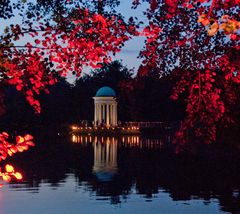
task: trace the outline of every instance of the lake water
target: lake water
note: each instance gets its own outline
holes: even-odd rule
[[[110,137],[76,136],[61,137],[57,136],[42,136],[36,137],[37,145],[29,151],[15,156],[10,162],[14,164],[16,168],[22,171],[25,179],[19,183],[14,182],[4,185],[0,192],[0,214],[9,214],[25,213],[34,214],[72,214],[79,213],[84,214],[99,213],[103,214],[120,213],[135,213],[140,214],[150,213],[154,214],[189,213],[209,214],[218,213],[240,213],[240,180],[238,164],[231,159],[216,163],[216,161],[194,159],[177,155],[166,150],[164,145],[167,139],[157,139],[143,138],[136,136],[129,136],[116,138]]]

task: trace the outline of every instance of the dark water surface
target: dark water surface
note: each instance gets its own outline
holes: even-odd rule
[[[209,214],[218,213],[240,213],[240,170],[238,160],[231,158],[226,158],[222,161],[217,161],[213,158],[208,159],[194,158],[176,155],[164,149],[164,142],[168,139],[152,139],[133,136],[115,138],[111,137],[76,136],[61,137],[56,136],[36,136],[37,146],[29,151],[18,155],[9,161],[24,173],[24,182],[6,184],[0,192],[0,214],[9,214],[25,213],[34,214],[72,214],[79,213],[84,214],[99,213],[103,214],[120,213],[150,213],[154,214],[189,213]]]

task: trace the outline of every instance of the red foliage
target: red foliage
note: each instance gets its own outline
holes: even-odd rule
[[[189,94],[187,98],[187,117],[183,122],[179,131],[176,135],[175,141],[181,148],[186,143],[188,143],[194,139],[198,139],[199,142],[204,142],[208,144],[212,142],[216,141],[217,130],[219,125],[225,127],[235,122],[234,114],[232,114],[231,109],[237,102],[238,90],[239,89],[240,77],[238,73],[240,68],[240,61],[233,62],[228,55],[224,55],[218,59],[218,68],[212,69],[208,69],[200,70],[193,74],[189,72],[181,73],[183,75],[174,89],[174,98],[178,99],[178,97],[185,89]]]
[[[11,144],[9,141],[9,134],[5,132],[2,132],[0,135],[0,162],[5,160],[8,157],[6,156],[11,156],[16,153],[18,152],[22,152],[26,150],[28,150],[29,147],[34,146],[33,139],[33,137],[32,136],[28,134],[23,137],[21,136],[17,136],[16,138],[16,142],[15,144]],[[21,180],[23,178],[22,177],[21,173],[15,171],[14,167],[8,164],[5,167],[5,173],[0,167],[0,178],[1,176],[3,180],[9,182],[11,179],[11,177],[15,177],[17,180]]]
[[[16,89],[23,92],[26,96],[27,101],[35,108],[36,112],[40,112],[40,104],[37,99],[37,95],[44,91],[47,86],[55,83],[54,73],[56,72],[65,77],[69,72],[73,72],[80,76],[83,66],[89,66],[93,68],[100,68],[103,63],[107,63],[111,61],[111,55],[120,51],[124,43],[130,39],[131,35],[137,35],[136,27],[127,24],[117,17],[105,17],[99,14],[91,13],[85,9],[77,9],[78,16],[76,18],[66,19],[65,27],[51,26],[46,26],[42,23],[28,31],[24,30],[18,25],[13,26],[10,33],[4,37],[10,41],[11,39],[18,40],[28,35],[34,38],[34,44],[28,43],[20,47],[12,46],[6,46],[0,54],[3,59],[0,65],[5,73],[4,83],[14,85]],[[41,34],[38,33],[40,30]]]
[[[154,10],[151,9],[153,2],[151,1],[150,8],[146,13],[149,20],[149,26],[145,27],[144,31],[146,38],[146,44],[140,55],[143,59],[143,64],[139,70],[139,76],[147,75],[152,68],[157,69],[163,75],[170,74],[178,80],[172,94],[171,98],[177,100],[183,95],[186,99],[187,106],[186,110],[187,116],[183,122],[179,131],[176,135],[175,142],[179,143],[180,147],[186,143],[195,141],[209,143],[216,141],[217,132],[218,128],[233,123],[235,119],[231,110],[236,103],[239,89],[240,77],[239,65],[240,61],[237,57],[239,54],[239,33],[238,29],[240,28],[239,13],[234,11],[239,11],[239,1],[213,1],[207,5],[205,0],[193,1],[188,0],[184,1],[172,1],[164,0],[162,1],[157,1],[157,7],[154,1]],[[157,32],[152,29],[162,29]],[[231,52],[235,53],[234,57]],[[214,37],[218,34],[217,38]],[[228,36],[232,41],[227,38]]]

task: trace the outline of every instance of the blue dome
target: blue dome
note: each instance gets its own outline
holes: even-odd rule
[[[97,92],[95,96],[98,97],[116,97],[116,93],[115,92],[112,88],[108,87],[105,86],[105,87],[100,88]]]

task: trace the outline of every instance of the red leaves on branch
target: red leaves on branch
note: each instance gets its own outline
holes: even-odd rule
[[[28,134],[23,137],[21,136],[17,136],[16,139],[16,143],[14,144],[9,143],[8,139],[9,137],[8,133],[4,132],[3,131],[0,135],[0,161],[6,160],[7,156],[11,156],[15,153],[20,152],[24,152],[22,151],[28,150],[29,147],[34,146],[33,139],[33,137],[32,136]]]
[[[167,6],[167,12],[168,10],[167,18],[171,18],[176,15],[176,11],[178,6],[178,0],[165,0],[165,2]]]
[[[129,28],[122,20],[115,18],[117,17],[106,18],[101,15],[97,14],[90,15],[88,11],[84,10],[79,10],[79,13],[83,14],[84,18],[80,19],[72,19],[72,28],[70,32],[66,33],[66,32],[52,29],[44,34],[53,35],[50,37],[55,38],[55,41],[51,39],[46,39],[42,41],[42,44],[46,44],[48,48],[47,54],[49,55],[50,61],[57,64],[57,69],[62,75],[66,75],[69,71],[75,71],[79,76],[84,66],[90,66],[93,68],[100,68],[102,63],[107,63],[111,61],[110,53],[116,54],[115,53],[119,52],[125,41],[126,41],[130,38],[127,34],[131,33],[135,34],[135,28]]]
[[[1,176],[3,180],[7,182],[10,182],[12,177],[14,177],[18,180],[21,180],[22,178],[22,174],[20,172],[16,172],[13,166],[8,164],[5,167],[5,172],[0,171],[0,178]],[[2,188],[2,185],[1,186]]]
[[[156,10],[158,5],[157,0],[151,0],[151,2],[150,7],[152,11],[155,11]]]
[[[36,112],[40,113],[40,104],[38,100],[37,100],[35,96],[40,94],[41,91],[45,89],[46,86],[50,85],[55,83],[56,81],[52,73],[47,73],[46,63],[44,61],[44,56],[39,56],[36,51],[29,48],[27,54],[20,51],[16,49],[14,50],[14,54],[12,57],[12,61],[5,63],[6,75],[9,77],[5,81],[7,84],[14,85],[17,90],[21,91],[25,94],[26,98],[30,105],[32,105],[36,111]]]
[[[237,103],[240,79],[239,62],[240,64],[239,53],[239,3],[233,0],[227,1],[212,1],[207,4],[207,0],[189,1],[172,1],[164,0],[162,4],[158,4],[157,9],[152,10],[151,0],[150,3],[150,9],[146,11],[147,16],[149,20],[149,26],[145,27],[142,35],[146,36],[145,46],[140,55],[143,59],[143,65],[140,67],[138,75],[143,76],[147,75],[148,71],[152,69],[159,71],[160,75],[170,75],[178,81],[173,89],[171,99],[176,100],[184,96],[186,100],[186,118],[182,123],[179,131],[176,135],[175,142],[181,146],[188,142],[201,142],[210,143],[215,141],[218,133],[219,127],[229,126],[235,119],[231,110]],[[153,28],[158,29],[162,29],[162,31],[154,31]],[[231,55],[231,51],[235,53]]]
[[[9,143],[9,137],[8,133],[4,132],[3,131],[0,135],[0,162],[6,159],[8,157],[6,156],[11,156],[14,154],[18,152],[22,152],[26,150],[28,150],[29,147],[34,146],[33,139],[33,137],[32,136],[28,134],[23,137],[21,136],[17,136],[16,139],[16,143],[14,144]],[[9,182],[11,179],[11,177],[15,177],[17,180],[21,180],[23,178],[22,177],[21,173],[15,171],[14,167],[8,164],[5,167],[5,173],[0,167],[0,178],[1,176],[3,180]]]
[[[143,61],[143,64],[148,66],[149,67],[154,67],[158,58],[157,54],[157,50],[159,45],[158,40],[159,36],[162,31],[162,30],[158,25],[154,24],[150,24],[150,25],[144,28],[140,34],[142,36],[146,37],[146,50],[143,50],[141,54],[143,56],[147,59]],[[145,66],[142,66],[140,70],[144,69]]]
[[[194,139],[200,142],[204,142],[208,144],[216,141],[217,131],[217,127],[221,124],[223,126],[227,126],[232,123],[233,123],[235,118],[232,117],[231,106],[235,105],[237,101],[237,95],[238,91],[235,90],[235,84],[239,84],[239,70],[240,64],[233,62],[225,55],[218,59],[218,65],[221,70],[216,68],[217,71],[208,69],[204,70],[200,70],[194,74],[188,72],[183,75],[185,75],[177,84],[173,92],[174,96],[178,96],[180,94],[181,88],[185,88],[189,93],[187,100],[187,117],[183,122],[179,131],[176,135],[175,143],[178,142],[180,147],[184,146],[185,144]],[[186,82],[182,81],[185,79],[189,81]]]

